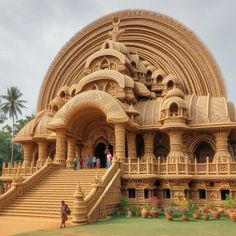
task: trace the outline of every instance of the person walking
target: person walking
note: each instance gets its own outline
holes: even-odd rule
[[[110,152],[108,152],[107,157],[107,168],[111,168],[110,167],[112,163],[112,156]]]
[[[83,159],[80,155],[79,160],[79,168],[82,169],[83,167]]]
[[[96,168],[101,168],[101,164],[100,159],[101,158],[97,157],[96,162]]]
[[[96,156],[93,156],[92,163],[92,167],[95,168],[96,168]]]
[[[87,154],[86,159],[86,167],[89,168],[91,167],[91,159],[89,155],[90,154]]]
[[[66,205],[64,200],[62,200],[61,203],[61,223],[60,227],[61,229],[64,225],[64,229],[66,227],[65,224],[65,223],[68,219],[68,215],[70,215],[71,211],[70,213],[70,209],[67,204]]]
[[[78,160],[76,155],[73,159],[73,166],[74,170],[76,170],[78,166]]]

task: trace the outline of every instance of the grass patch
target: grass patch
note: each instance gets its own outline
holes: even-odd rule
[[[67,235],[98,236],[140,236],[146,235],[169,236],[183,236],[187,235],[196,236],[228,236],[235,235],[236,229],[236,223],[232,222],[225,218],[219,220],[215,220],[211,219],[207,221],[201,220],[195,220],[191,219],[187,221],[183,221],[177,217],[172,221],[168,221],[164,216],[154,219],[149,218],[147,219],[143,219],[140,217],[132,217],[130,218],[113,216],[109,220],[81,226],[73,226],[63,229],[58,229],[47,231],[42,230],[28,233],[21,234],[17,234],[17,236],[36,236]]]

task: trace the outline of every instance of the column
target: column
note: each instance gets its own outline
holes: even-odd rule
[[[31,165],[32,157],[32,143],[24,143],[23,146],[23,151],[24,155],[23,159],[24,157],[23,164],[21,164],[25,167],[29,167]]]
[[[65,131],[61,129],[60,129],[56,131],[56,156],[54,160],[54,163],[59,164],[65,164],[66,156],[66,140]]]
[[[232,158],[228,150],[228,138],[229,132],[225,130],[219,130],[215,132],[214,135],[216,139],[216,151],[213,162],[223,163],[226,162],[231,162],[232,160]]]
[[[74,138],[68,138],[67,141],[67,153],[66,168],[69,169],[73,169],[73,156],[74,158],[76,154],[75,149],[76,143],[76,139]]]
[[[121,123],[114,125],[115,129],[115,136],[116,152],[116,156],[118,160],[123,161],[125,160],[125,125]]]
[[[189,162],[189,158],[187,153],[184,149],[183,151],[182,136],[183,131],[179,130],[172,130],[167,134],[169,135],[170,143],[170,152],[168,155],[167,160],[168,158],[168,163],[186,163],[186,157]]]
[[[47,154],[48,143],[44,141],[39,141],[38,144],[38,157],[37,166],[43,166],[44,162],[45,163],[47,156],[48,152]]]
[[[132,132],[127,132],[127,138],[128,154],[128,159],[132,160],[133,159],[137,159],[136,148],[136,133]]]
[[[153,159],[155,159],[155,155],[153,153],[153,147],[154,137],[153,132],[149,131],[147,131],[146,133],[145,131],[143,138],[144,136],[144,159],[150,161]]]

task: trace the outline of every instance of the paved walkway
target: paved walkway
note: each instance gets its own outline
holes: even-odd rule
[[[0,235],[3,236],[11,236],[20,233],[24,233],[37,230],[46,230],[55,229],[59,228],[60,222],[53,219],[43,219],[33,218],[29,218],[23,217],[25,218],[15,217],[6,217],[0,216]]]

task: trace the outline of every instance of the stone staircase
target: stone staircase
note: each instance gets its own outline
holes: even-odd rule
[[[83,169],[77,170],[57,169],[38,183],[38,184],[27,192],[21,197],[17,197],[14,202],[11,203],[7,206],[0,212],[0,216],[9,216],[32,217],[55,218],[60,218],[60,203],[63,199],[73,211],[73,194],[75,191],[77,185],[79,182],[86,197],[92,188],[91,183],[95,177],[98,172],[98,177],[102,177],[106,171],[106,169]]]

